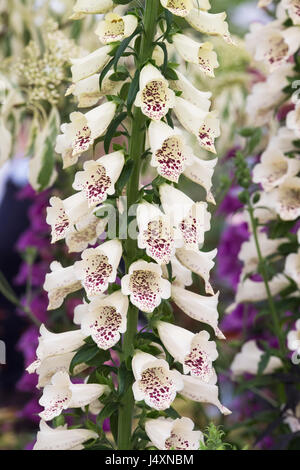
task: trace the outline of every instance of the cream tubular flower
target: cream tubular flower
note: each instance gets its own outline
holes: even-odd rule
[[[182,364],[184,373],[201,378],[202,382],[209,383],[215,373],[212,362],[216,360],[218,356],[215,341],[209,341],[210,336],[208,332],[204,331],[195,334],[183,328],[177,326],[170,323],[159,321],[157,324],[158,333],[161,340],[168,352],[172,355],[174,359]]]
[[[132,362],[132,368],[135,379],[133,386],[133,393],[136,401],[140,401],[144,400],[147,405],[157,410],[164,410],[169,408],[176,397],[176,393],[183,389],[183,381],[180,373],[175,370],[170,370],[167,361],[162,359],[158,359],[150,354],[138,351],[134,355]]]
[[[157,122],[153,121],[150,124],[148,134],[152,155],[151,162],[151,166],[155,167],[160,175],[169,180],[177,183],[179,178],[190,161],[192,153],[191,149],[186,144],[181,131],[176,128],[173,129],[163,122],[161,121]]]
[[[85,250],[89,245],[94,245],[99,237],[105,230],[106,226],[108,222],[108,218],[104,218],[100,219],[91,214],[81,219],[81,220],[76,223],[76,228],[73,227],[67,232],[65,241],[67,246],[68,246],[69,252],[81,252]]]
[[[300,139],[300,106],[299,102],[295,105],[295,109],[289,112],[286,119],[286,125],[288,129],[294,132],[296,137]]]
[[[98,434],[90,430],[77,428],[78,429],[67,429],[67,425],[57,427],[53,430],[45,421],[41,420],[40,425],[40,429],[37,434],[37,440],[34,446],[33,450],[80,450],[84,449],[83,443],[91,439],[97,439]]]
[[[216,138],[220,136],[220,123],[215,111],[210,112],[204,111],[191,103],[180,97],[176,97],[174,110],[177,117],[182,126],[189,132],[195,135],[201,147],[210,152],[216,153],[214,142]]]
[[[92,207],[105,201],[108,195],[113,195],[115,191],[115,185],[122,171],[125,161],[123,151],[118,151],[113,153],[103,156],[96,161],[92,160],[85,162],[83,167],[85,171],[80,171],[76,173],[73,188],[77,190],[82,190],[87,199],[89,207]]]
[[[53,333],[47,330],[44,324],[41,324],[40,331],[39,344],[36,352],[38,360],[42,361],[47,358],[53,356],[62,355],[68,353],[73,352],[84,344],[84,339],[85,337],[80,330],[70,331],[62,333]]]
[[[184,241],[185,248],[195,251],[198,251],[199,245],[204,242],[204,233],[210,229],[210,222],[211,216],[207,209],[207,203],[201,202],[196,203],[182,192],[179,190],[167,184],[164,184],[159,187],[161,201],[165,214],[169,216],[172,224],[180,230]]]
[[[300,248],[297,253],[292,253],[287,256],[285,264],[284,273],[285,274],[293,280],[297,285],[300,290]]]
[[[219,316],[217,308],[218,304],[219,292],[213,296],[203,296],[199,295],[177,286],[172,285],[172,289],[171,296],[176,305],[187,315],[197,321],[207,324],[212,327],[216,335],[220,339],[226,339],[218,327],[218,322]]]
[[[191,162],[191,164],[186,167],[184,171],[184,175],[192,181],[202,186],[206,191],[207,196],[206,198],[209,203],[215,204],[215,200],[213,195],[211,191],[212,187],[212,179],[214,172],[215,167],[219,159],[208,160],[204,160],[200,158],[194,156]]]
[[[88,55],[84,57],[71,59],[71,63],[73,64],[71,68],[72,76],[72,82],[76,84],[77,82],[100,72],[105,66],[111,58],[109,54],[112,50],[112,46],[106,45],[94,51]]]
[[[185,18],[188,23],[196,30],[204,34],[220,36],[227,42],[231,45],[233,42],[229,34],[228,23],[224,20],[226,20],[226,13],[222,12],[217,14],[212,14],[202,10],[193,8],[190,12]]]
[[[252,340],[245,343],[242,348],[241,352],[236,355],[231,365],[231,370],[234,376],[244,375],[244,373],[248,373],[256,375],[258,371],[259,364],[263,355],[263,351],[258,348],[255,340]],[[274,356],[271,356],[267,365],[262,374],[271,374],[276,370],[282,368],[282,363],[280,359]]]
[[[153,263],[148,263],[142,260],[139,260],[130,265],[128,274],[123,277],[121,283],[123,295],[130,295],[130,300],[132,304],[139,308],[142,312],[151,313],[161,303],[161,299],[168,299],[171,294],[171,286],[168,280],[162,278],[162,271],[160,265]]]
[[[182,248],[176,250],[176,256],[182,265],[183,265],[189,270],[193,272],[203,279],[205,283],[205,291],[209,294],[214,295],[213,289],[209,281],[210,277],[210,270],[214,267],[215,263],[213,261],[217,254],[217,249],[207,252],[198,251],[198,252],[193,251]]]
[[[46,274],[46,277],[44,285],[44,290],[48,293],[49,301],[48,310],[53,310],[58,308],[62,305],[64,300],[67,295],[81,289],[81,284],[78,280],[75,273],[74,267],[72,266],[65,268],[58,262],[55,261],[50,264],[51,273]]]
[[[181,264],[175,256],[171,259],[172,275],[172,285],[178,286],[181,287],[190,286],[193,284],[192,273],[191,271]],[[168,279],[168,271],[166,267],[167,266],[163,266],[164,277]]]
[[[206,383],[197,377],[189,376],[182,376],[184,386],[180,393],[184,397],[197,402],[202,403],[213,404],[219,409],[222,414],[227,415],[231,414],[231,411],[221,404],[219,400],[219,390],[216,384],[216,375],[212,378],[211,383]]]
[[[146,202],[143,202],[137,206],[137,222],[139,230],[138,241],[138,247],[146,250],[147,255],[154,259],[159,264],[168,264],[173,256],[174,256],[176,247],[182,243],[175,234],[173,227],[169,223],[169,218],[162,213],[158,207]]]
[[[297,320],[297,322],[295,324],[296,329],[291,331],[287,334],[287,345],[288,349],[292,351],[296,351],[299,350],[300,346],[300,320]]]
[[[284,22],[289,18],[291,19],[294,25],[300,25],[300,5],[299,0],[281,0],[277,8],[277,16],[280,20]]]
[[[169,109],[174,107],[175,101],[175,93],[169,88],[169,84],[168,82],[157,68],[150,64],[144,66],[140,74],[139,89],[134,106],[140,107],[143,113],[144,114],[151,119],[159,121],[168,113]]]
[[[160,0],[163,7],[167,9],[173,14],[177,16],[183,17],[187,16],[190,11],[192,10],[193,6],[193,0]]]
[[[174,45],[177,51],[182,58],[187,62],[192,63],[198,65],[200,70],[205,74],[210,77],[214,77],[214,69],[219,66],[217,55],[213,49],[213,44],[208,42],[203,43],[199,43],[195,41],[186,35],[177,33],[172,37]]]
[[[73,8],[74,14],[70,19],[82,19],[85,15],[90,14],[102,14],[108,11],[113,8],[113,0],[77,0]]]
[[[88,312],[84,314],[81,320],[81,329],[84,335],[91,336],[99,348],[106,350],[114,346],[120,340],[120,333],[124,333],[126,330],[127,318],[127,313],[129,302],[127,296],[124,296],[121,291],[117,291],[106,297],[95,297],[88,306]]]
[[[125,16],[121,16],[114,12],[113,13],[109,13],[105,16],[104,20],[99,23],[97,27],[95,32],[98,36],[101,43],[106,44],[124,40],[126,38],[131,36],[137,27],[138,23],[136,16],[130,14]]]
[[[39,415],[43,420],[48,421],[60,415],[63,410],[70,408],[81,408],[91,403],[101,396],[106,390],[108,386],[96,384],[72,384],[72,383],[67,372],[57,372],[52,378],[51,383],[45,386],[42,396],[39,401],[39,404],[44,407],[44,411],[39,414]]]
[[[276,212],[278,213],[282,220],[287,221],[295,220],[296,218],[300,216],[300,178],[296,177],[289,177],[284,182],[276,191],[277,198],[276,203]]]
[[[203,442],[203,435],[201,431],[194,431],[194,424],[191,419],[184,417],[174,420],[168,418],[158,417],[160,418],[147,420],[145,424],[145,430],[150,440],[158,450],[199,450],[200,442]]]
[[[118,240],[110,240],[95,248],[90,248],[85,250],[82,254],[82,261],[77,261],[74,266],[74,270],[78,279],[80,280],[82,285],[85,289],[88,297],[90,299],[97,295],[105,292],[110,282],[114,282],[116,278],[118,268],[122,254],[122,243]]]
[[[100,74],[94,74],[75,83],[70,86],[66,92],[66,96],[72,94],[78,99],[78,108],[86,108],[91,107],[97,104],[100,99],[104,96],[110,94],[116,94],[120,87],[120,83],[110,80],[110,76],[113,75],[113,71],[109,71],[104,78],[100,90],[99,85]]]
[[[192,84],[183,74],[176,70],[176,72],[178,79],[172,82],[172,86],[174,89],[182,92],[182,98],[183,98],[198,107],[204,111],[209,111],[211,106],[211,102],[212,92],[205,92],[201,91],[194,86]]]

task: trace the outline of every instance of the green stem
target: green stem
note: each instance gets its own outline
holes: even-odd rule
[[[139,108],[134,108],[133,114],[131,135],[129,145],[129,156],[134,162],[133,172],[127,185],[127,199],[128,209],[137,201],[139,190],[139,184],[141,164],[141,155],[144,153],[146,125],[146,118]],[[153,41],[156,29],[158,15],[160,3],[159,0],[146,0],[143,20],[144,28],[144,32],[141,41],[140,50],[138,51],[138,61],[140,69],[152,55],[153,47]],[[132,389],[133,375],[132,380],[128,385],[120,404],[118,426],[118,450],[131,450],[132,423],[134,408],[134,399]],[[138,315],[138,309],[131,305],[128,312],[127,326],[127,330],[123,337],[122,356],[122,360],[125,361],[133,354],[133,345],[135,336],[137,331]],[[125,245],[125,262],[127,271],[136,254],[136,240],[130,239],[128,235]]]

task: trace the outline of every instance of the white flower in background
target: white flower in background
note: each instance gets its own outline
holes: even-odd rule
[[[85,250],[89,245],[94,245],[97,241],[100,235],[104,233],[106,226],[108,222],[108,218],[98,218],[92,214],[90,214],[76,223],[76,228],[72,227],[67,232],[65,241],[70,253],[71,252],[81,252]]]
[[[300,178],[296,177],[288,177],[284,182],[276,191],[277,200],[276,203],[276,210],[283,221],[289,221],[297,219],[300,215]]]
[[[198,252],[193,251],[182,248],[176,250],[176,256],[182,265],[183,265],[189,270],[193,272],[203,279],[205,283],[205,291],[209,294],[214,295],[213,289],[209,281],[210,279],[210,270],[214,267],[215,263],[213,261],[217,254],[217,249],[207,252],[198,251]]]
[[[77,0],[73,8],[74,14],[70,19],[82,19],[85,15],[90,14],[102,14],[108,11],[113,8],[113,0]]]
[[[152,444],[159,450],[199,450],[200,442],[203,442],[203,435],[201,431],[194,431],[194,424],[191,419],[184,417],[174,420],[168,418],[158,417],[160,418],[147,420],[145,424],[145,430]]]
[[[192,84],[183,74],[176,70],[176,72],[178,79],[171,82],[173,90],[177,90],[182,92],[181,97],[190,102],[204,111],[209,111],[211,106],[211,102],[212,92],[205,92],[201,91]]]
[[[66,96],[72,94],[78,99],[78,108],[87,108],[96,105],[101,98],[106,95],[110,94],[112,95],[117,93],[121,87],[121,83],[110,80],[111,75],[113,75],[113,71],[109,71],[102,81],[101,89],[99,88],[99,84],[100,74],[94,74],[75,83],[70,86],[66,92]]]
[[[171,294],[171,286],[168,280],[162,278],[162,271],[160,265],[153,263],[148,263],[142,259],[131,264],[128,274],[123,277],[121,281],[122,291],[123,295],[130,295],[130,300],[132,304],[139,308],[142,312],[151,313],[161,303],[161,299],[168,299]]]
[[[45,386],[42,397],[39,399],[39,404],[44,407],[44,411],[38,414],[43,420],[48,421],[60,415],[63,410],[70,408],[81,408],[91,403],[101,396],[107,389],[107,385],[93,384],[73,384],[70,380],[70,378],[67,372],[58,372],[53,376],[50,384]]]
[[[210,112],[204,111],[181,97],[176,97],[174,110],[177,117],[182,126],[189,132],[195,135],[201,147],[210,152],[216,153],[214,142],[216,138],[220,136],[220,123],[215,111]]]
[[[276,213],[276,191],[272,191],[268,193],[263,191],[258,191],[259,196],[259,200],[253,204],[255,215],[260,224],[264,224],[269,221],[277,218]],[[247,211],[244,211],[244,215],[245,219],[248,223],[249,228],[250,226],[249,215]]]
[[[300,159],[286,157],[280,149],[269,146],[267,150],[262,154],[260,163],[255,166],[253,172],[253,183],[260,183],[265,191],[270,191],[284,182],[288,178],[297,174],[300,169]]]
[[[186,145],[184,137],[181,131],[177,128],[172,128],[160,120],[159,122],[151,121],[148,132],[149,141],[152,154],[151,162],[151,166],[155,167],[160,175],[169,180],[177,183],[180,176],[190,161],[192,154],[192,150]]]
[[[218,327],[218,322],[219,316],[217,308],[218,304],[219,292],[213,296],[202,296],[172,284],[171,298],[182,311],[191,318],[200,322],[207,324],[213,328],[217,337],[221,339],[226,339]]]
[[[40,429],[37,434],[37,440],[34,446],[33,450],[80,450],[84,449],[83,443],[91,439],[97,439],[98,434],[90,430],[77,428],[78,429],[68,429],[66,425],[57,427],[53,430],[45,421],[41,420],[40,425]]]
[[[287,116],[286,121],[286,125],[288,129],[294,132],[296,137],[300,139],[300,106],[299,102],[297,102],[294,110],[290,111]]]
[[[202,186],[206,191],[207,196],[206,198],[209,203],[215,204],[215,200],[213,195],[211,191],[212,187],[212,178],[214,174],[215,167],[219,159],[205,160],[194,156],[191,162],[191,164],[186,167],[184,171],[184,175],[192,181]]]
[[[259,8],[263,8],[269,5],[273,0],[259,0],[258,2],[258,6]]]
[[[193,284],[192,273],[191,271],[181,264],[175,256],[171,259],[172,275],[172,285],[178,286],[181,287],[190,286]],[[164,277],[168,279],[168,274],[169,274],[167,269],[164,265],[163,268]]]
[[[150,354],[138,351],[134,355],[132,362],[132,368],[135,379],[133,386],[133,393],[136,401],[140,401],[144,400],[147,405],[157,410],[164,410],[169,408],[176,397],[177,392],[181,391],[183,387],[183,381],[180,373],[175,370],[170,370],[167,361],[162,359],[158,359]]]
[[[140,107],[143,113],[152,120],[160,120],[168,113],[169,109],[174,107],[175,101],[175,93],[169,88],[169,84],[168,82],[157,68],[150,64],[144,66],[140,74],[139,87],[139,91],[137,94],[135,102],[135,106]]]
[[[181,57],[187,62],[195,64],[199,66],[199,70],[205,74],[210,77],[214,77],[214,69],[218,67],[219,65],[216,52],[214,52],[213,48],[213,44],[209,42],[199,43],[186,35],[177,33],[172,38],[175,48]]]
[[[284,415],[284,423],[285,423],[289,426],[292,433],[298,433],[300,430],[300,403],[298,403],[294,410],[290,409],[287,410]]]
[[[122,171],[125,161],[123,151],[118,151],[101,157],[95,161],[94,160],[86,161],[83,166],[84,170],[76,173],[73,185],[73,188],[77,190],[82,190],[87,199],[89,207],[92,207],[105,201],[108,195],[113,195],[115,191],[115,185]]]
[[[73,64],[71,68],[72,76],[72,82],[76,84],[77,82],[100,72],[105,66],[112,57],[108,54],[112,51],[112,46],[106,45],[96,50],[84,57],[71,59],[71,63]]]
[[[50,264],[51,273],[46,274],[46,277],[44,285],[44,290],[48,293],[49,301],[48,310],[53,310],[58,308],[62,305],[65,298],[69,294],[81,289],[81,282],[77,279],[73,265],[65,268],[64,269],[59,262],[55,261]]]
[[[207,203],[201,202],[195,202],[179,190],[167,184],[162,184],[159,189],[161,202],[165,213],[170,219],[170,223],[179,229],[183,237],[185,248],[196,251],[198,251],[199,245],[204,242],[204,233],[210,229],[210,222],[211,216],[207,209]]]
[[[202,33],[210,35],[222,36],[224,40],[230,44],[233,44],[229,31],[228,27],[228,23],[225,21],[227,16],[225,12],[223,12],[216,14],[212,14],[202,10],[193,8],[185,18],[188,23],[196,30]]]
[[[57,137],[55,152],[62,154],[64,168],[66,168],[77,163],[79,156],[88,150],[93,145],[94,141],[104,133],[112,120],[116,110],[116,105],[112,102],[107,102],[96,107],[84,114],[80,112],[75,112],[71,113],[70,118],[71,122],[69,124],[65,123],[61,127],[62,134]]]
[[[203,382],[209,383],[215,373],[212,362],[216,360],[218,356],[218,354],[215,341],[209,341],[210,335],[206,330],[195,334],[185,329],[170,323],[159,321],[156,326],[161,340],[168,352],[172,355],[174,359],[182,364],[184,373],[201,378]]]
[[[292,351],[296,351],[299,350],[300,346],[300,320],[297,320],[297,322],[295,324],[296,329],[294,330],[289,331],[289,332],[287,335],[287,345],[288,349]]]
[[[6,124],[2,116],[0,119],[0,166],[2,167],[4,164],[9,158],[11,153],[12,147],[12,141],[13,141],[11,132],[7,129]]]
[[[231,370],[234,376],[242,375],[245,373],[249,373],[255,375],[258,373],[259,364],[264,353],[258,347],[255,340],[251,340],[246,342],[243,346],[241,352],[236,355],[231,365]],[[270,374],[274,372],[282,367],[282,363],[280,359],[274,356],[271,356],[266,367],[263,372],[263,374]]]
[[[170,260],[175,254],[176,247],[181,245],[182,241],[179,237],[180,235],[176,236],[175,231],[169,222],[169,218],[160,211],[160,209],[152,204],[145,202],[143,202],[137,206],[137,222],[139,230],[138,239],[138,247],[146,250],[147,255],[154,259],[159,264],[168,264]]]
[[[184,387],[179,393],[184,397],[196,402],[203,403],[211,404],[216,406],[220,410],[222,414],[227,415],[231,414],[231,411],[221,404],[219,400],[219,390],[217,385],[215,385],[217,379],[216,374],[212,377],[212,379],[210,383],[203,382],[200,378],[186,375],[182,376]]]
[[[295,148],[294,143],[295,139],[295,135],[294,131],[291,130],[286,127],[280,127],[277,132],[273,135],[271,137],[268,144],[266,151],[273,148],[281,150],[284,153],[288,152],[292,152]]]
[[[112,42],[122,41],[126,38],[132,35],[137,27],[138,23],[137,17],[131,14],[122,16],[114,12],[107,14],[104,19],[98,25],[95,32],[98,36],[100,40],[103,44],[114,43]]]
[[[279,20],[284,22],[289,18],[291,19],[294,25],[300,25],[300,5],[299,0],[281,0],[278,5],[276,13]]]
[[[88,303],[88,312],[83,315],[81,321],[81,329],[84,335],[91,336],[99,348],[106,350],[114,346],[120,340],[120,333],[124,333],[126,331],[127,319],[127,313],[129,302],[127,296],[124,296],[121,291],[117,291],[106,297],[95,297],[89,305]]]
[[[287,256],[285,264],[284,273],[285,274],[289,277],[297,284],[298,288],[300,288],[300,248],[297,253],[292,253]]]
[[[97,295],[105,292],[110,282],[114,282],[116,278],[118,268],[122,254],[122,243],[118,240],[110,240],[95,248],[87,248],[82,254],[82,261],[77,261],[74,266],[74,270],[78,279],[80,280],[82,285],[85,289],[88,297],[90,299]]]

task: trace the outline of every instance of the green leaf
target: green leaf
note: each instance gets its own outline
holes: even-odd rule
[[[103,69],[100,75],[99,80],[99,86],[101,92],[101,90],[103,81],[105,77],[113,65],[114,61],[114,59],[113,57]]]
[[[128,109],[132,109],[131,108],[135,100],[137,93],[139,89],[139,81],[140,71],[138,70],[136,70],[134,77],[132,80],[128,90],[127,103]]]
[[[114,61],[113,63],[115,71],[116,71],[118,62],[121,57],[129,45],[132,40],[136,35],[140,33],[141,29],[139,26],[131,35],[123,40],[117,50],[114,55]]]
[[[103,421],[107,418],[109,418],[114,412],[118,410],[118,408],[119,404],[116,402],[111,402],[104,406],[104,407],[99,414],[96,421],[98,426],[101,428],[102,428]]]
[[[4,296],[7,299],[12,303],[16,305],[19,305],[19,301],[16,295],[6,279],[1,271],[0,272],[0,291]]]
[[[88,364],[89,364],[92,359],[98,354],[99,350],[99,349],[96,344],[91,345],[89,344],[84,344],[77,352],[73,358],[70,365],[70,373],[72,374],[75,367],[76,366],[83,363]]]
[[[258,375],[262,375],[268,364],[270,359],[270,354],[269,352],[265,352],[261,357],[258,367]]]
[[[112,139],[113,139],[117,130],[117,129],[122,121],[127,117],[127,113],[126,112],[121,112],[117,117],[116,116],[110,124],[107,130],[104,141],[104,149],[106,153],[108,153]]]
[[[127,183],[133,171],[134,166],[134,162],[132,159],[128,159],[124,166],[124,167],[120,176],[116,184],[116,191],[119,195],[120,194]]]
[[[166,78],[169,80],[176,80],[174,81],[178,80],[178,76],[174,69],[173,69],[169,67],[167,67],[167,68],[164,75],[165,75],[165,79]]]

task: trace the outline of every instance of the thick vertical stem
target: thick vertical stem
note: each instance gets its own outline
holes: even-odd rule
[[[127,199],[128,209],[136,202],[139,190],[139,183],[141,163],[141,156],[144,152],[145,138],[145,127],[146,119],[139,108],[134,108],[133,114],[131,135],[129,145],[129,153],[130,157],[134,162],[134,166],[132,174],[127,186]],[[146,0],[143,20],[144,28],[138,59],[140,66],[152,55],[153,43],[156,27],[159,9],[159,0]],[[118,431],[118,448],[121,450],[131,450],[132,421],[134,408],[134,399],[130,383],[122,398],[119,412]],[[122,359],[125,360],[132,355],[134,338],[137,331],[138,315],[138,309],[131,305],[128,311],[127,330],[123,338],[122,355]],[[136,250],[136,241],[128,238],[125,245],[126,253],[125,259],[127,270],[133,260]]]

